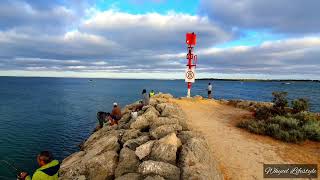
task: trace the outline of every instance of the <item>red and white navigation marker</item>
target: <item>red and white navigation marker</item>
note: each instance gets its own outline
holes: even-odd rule
[[[194,83],[195,81],[195,69],[197,61],[197,55],[194,55],[193,53],[193,49],[196,44],[196,35],[193,31],[192,33],[187,33],[186,36],[186,43],[188,46],[188,52],[187,56],[188,62],[186,71],[185,76],[185,82],[187,82],[188,86],[187,97],[190,97],[191,95],[191,83]]]

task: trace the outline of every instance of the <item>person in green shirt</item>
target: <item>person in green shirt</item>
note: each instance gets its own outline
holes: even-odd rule
[[[20,175],[19,179],[24,180],[58,180],[58,173],[60,166],[60,164],[58,160],[54,160],[52,153],[48,151],[42,151],[37,157],[37,161],[40,167],[36,170],[31,179],[27,172],[21,172]]]
[[[151,90],[149,94],[149,97],[151,97],[155,95],[155,94],[154,90]]]

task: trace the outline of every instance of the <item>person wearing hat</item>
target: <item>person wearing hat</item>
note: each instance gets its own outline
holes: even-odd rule
[[[121,119],[122,115],[120,106],[118,106],[118,105],[115,101],[113,104],[113,108],[111,114],[110,113],[111,121],[111,125],[118,124],[118,121]]]

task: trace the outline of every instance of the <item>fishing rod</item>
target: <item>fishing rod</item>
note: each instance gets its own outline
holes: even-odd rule
[[[13,163],[9,163],[8,161],[4,160],[0,160],[1,163],[2,161],[2,165],[5,164],[6,166],[4,167],[9,167],[14,170],[15,170],[16,173],[15,173],[18,179],[20,177],[20,173],[24,171],[14,165]]]

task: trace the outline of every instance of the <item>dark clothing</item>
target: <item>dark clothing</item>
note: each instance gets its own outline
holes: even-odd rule
[[[213,91],[208,91],[208,94],[211,94],[212,92]]]

